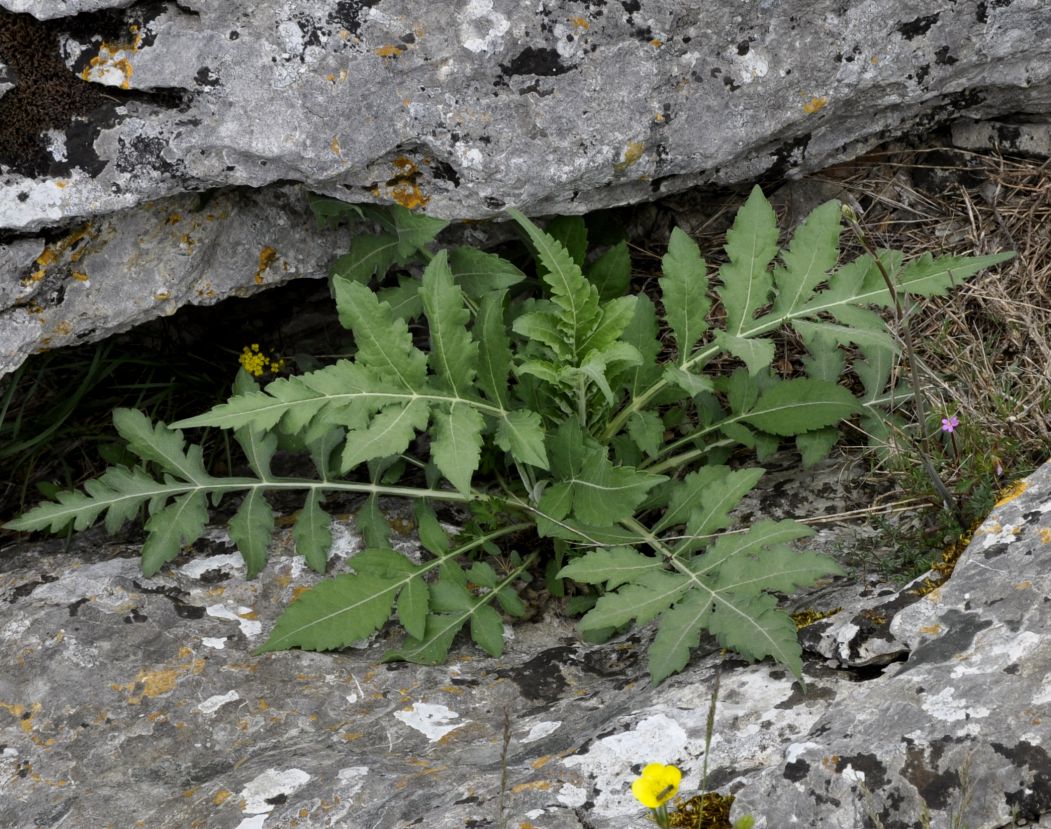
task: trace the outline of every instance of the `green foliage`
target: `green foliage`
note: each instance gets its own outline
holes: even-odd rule
[[[730,533],[733,509],[761,478],[763,469],[724,465],[732,449],[752,450],[760,460],[790,437],[808,466],[828,454],[838,437],[837,425],[855,415],[871,419],[886,399],[895,342],[872,307],[890,306],[893,298],[869,255],[837,268],[840,213],[836,202],[821,206],[802,223],[778,258],[778,230],[772,207],[756,188],[736,217],[714,285],[697,245],[677,228],[663,258],[658,297],[624,296],[631,275],[627,247],[619,243],[589,261],[586,223],[580,218],[555,219],[544,229],[511,210],[536,263],[535,279],[501,257],[469,248],[430,250],[444,223],[403,210],[314,202],[319,221],[333,224],[348,214],[374,223],[380,233],[358,237],[334,266],[333,291],[341,322],[354,336],[357,351],[351,358],[259,388],[243,375],[228,402],[169,427],[127,409],[114,412],[114,424],[138,462],[109,469],[78,492],[65,492],[7,525],[20,530],[85,528],[103,516],[109,530],[146,511],[143,570],[153,574],[202,533],[210,501],[238,492],[242,500],[228,528],[252,578],[265,566],[276,519],[266,493],[298,489],[306,494],[292,532],[298,550],[314,570],[324,573],[333,535],[324,497],[341,490],[365,496],[355,520],[367,547],[349,560],[349,569],[301,595],[276,622],[262,652],[292,647],[327,651],[367,638],[395,618],[407,637],[384,658],[440,663],[462,629],[490,656],[502,653],[504,619],[526,613],[519,591],[541,571],[555,596],[575,581],[582,632],[599,639],[630,623],[657,624],[648,664],[654,683],[684,668],[704,631],[749,659],[772,657],[801,677],[801,655],[792,620],[777,607],[777,597],[841,572],[830,559],[788,546],[811,535],[800,523],[763,521]],[[932,296],[1004,257],[929,257],[907,264],[891,251],[878,254],[904,295]],[[232,429],[252,477],[215,477],[206,471],[199,447],[186,448],[180,428]],[[392,549],[379,496],[416,498],[417,530],[425,552],[419,563]],[[778,331],[788,328],[803,340],[805,376],[781,377],[774,369]],[[318,473],[316,478],[277,477],[270,462],[279,447],[305,450]],[[473,513],[466,531],[452,540],[441,527],[432,504],[458,502]],[[532,553],[522,558],[512,547],[527,532]],[[423,263],[420,279],[389,269]],[[850,364],[860,395],[840,383]],[[734,368],[722,376],[708,369],[717,357]]]

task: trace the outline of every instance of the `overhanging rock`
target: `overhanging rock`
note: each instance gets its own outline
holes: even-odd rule
[[[1043,0],[962,0],[933,9],[919,0],[787,0],[783,2],[656,0],[580,0],[541,4],[519,0],[472,0],[454,5],[401,0],[253,0],[165,2],[0,0],[0,21],[0,57],[8,69],[0,84],[16,83],[0,99],[0,233],[27,235],[102,217],[114,224],[131,208],[184,194],[233,186],[259,188],[290,182],[349,201],[394,202],[452,220],[497,217],[510,205],[531,214],[572,213],[655,198],[698,184],[752,181],[762,175],[807,173],[858,154],[888,138],[955,119],[1051,111],[1051,17]],[[133,319],[117,307],[111,325],[66,314],[69,336],[40,329],[36,348],[125,328]],[[0,280],[10,286],[40,270],[5,257]],[[0,330],[8,328],[12,308],[30,309],[24,298],[0,308]],[[133,274],[99,273],[136,291]],[[191,299],[194,293],[187,281],[171,293]],[[254,258],[240,267],[241,276],[252,277]]]

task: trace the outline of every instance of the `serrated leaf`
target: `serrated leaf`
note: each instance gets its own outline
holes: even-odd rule
[[[313,588],[299,596],[279,617],[266,642],[256,652],[263,653],[296,647],[312,651],[332,650],[345,647],[365,638],[381,628],[390,617],[395,596],[403,583],[365,574],[344,574],[320,582]]]
[[[364,461],[400,454],[406,450],[417,432],[426,428],[429,418],[429,408],[423,400],[414,400],[407,405],[389,406],[376,415],[366,429],[348,432],[340,466],[344,474]]]
[[[367,547],[385,548],[389,542],[391,529],[386,517],[379,507],[378,497],[374,494],[369,496],[355,514],[354,518],[355,526],[361,534]]]
[[[894,340],[881,324],[880,330],[874,330],[819,321],[793,320],[791,324],[804,340],[808,342],[819,336],[825,339],[844,345],[866,345],[897,350]]]
[[[658,379],[661,370],[657,359],[661,348],[658,336],[658,329],[655,305],[646,295],[642,294],[637,297],[632,319],[623,332],[621,340],[635,347],[641,357],[641,363],[622,372],[629,394],[633,397],[638,395]]]
[[[414,346],[411,335],[405,322],[395,318],[389,305],[379,302],[374,292],[364,285],[338,278],[332,280],[341,323],[353,332],[358,349],[356,363],[368,366],[389,381],[406,390],[414,390],[423,384],[426,374],[427,357]]]
[[[714,386],[711,378],[703,375],[699,375],[675,366],[667,366],[664,370],[662,377],[666,382],[684,391],[692,397],[705,392],[712,391]]]
[[[946,255],[937,257],[928,252],[906,264],[903,269],[893,274],[896,287],[910,294],[927,297],[943,295],[950,287],[961,284],[977,273],[989,267],[1012,259],[1016,255],[1011,252],[972,257]]]
[[[554,218],[547,222],[544,228],[544,232],[563,245],[577,266],[582,268],[586,259],[588,241],[587,236],[587,229],[583,216],[561,215]]]
[[[445,613],[461,611],[470,611],[476,602],[475,598],[465,586],[457,581],[444,579],[440,579],[431,586],[431,609],[437,613]]]
[[[481,344],[479,355],[478,385],[484,394],[491,402],[504,408],[510,407],[510,395],[508,383],[512,359],[509,342],[503,316],[503,306],[506,292],[488,292],[482,299],[476,318],[474,328],[475,337]]]
[[[801,378],[779,382],[764,391],[757,402],[754,410],[742,419],[754,426],[768,433],[781,436],[795,435],[833,425],[843,420],[859,410],[859,405],[849,390],[835,384],[822,381]]]
[[[600,319],[594,328],[581,343],[579,353],[586,355],[593,351],[602,352],[619,346],[633,347],[618,341],[626,328],[633,318],[637,298],[633,296],[612,299],[602,307]]]
[[[644,555],[629,547],[615,547],[592,550],[577,558],[562,568],[557,574],[557,578],[569,578],[581,583],[594,584],[605,584],[606,590],[614,590],[623,584],[636,581],[643,575],[651,571],[662,569],[663,565],[659,559]]]
[[[248,463],[253,472],[262,480],[270,480],[270,463],[278,445],[277,435],[271,432],[264,432],[248,427],[242,427],[234,432],[235,438],[245,454]]]
[[[473,562],[467,573],[467,579],[471,583],[492,589],[496,587],[499,579],[495,571],[487,562],[481,561]]]
[[[663,421],[655,412],[647,410],[634,413],[629,419],[627,426],[629,436],[642,451],[651,457],[656,457],[663,443],[664,427]]]
[[[828,456],[832,449],[839,440],[839,430],[833,426],[801,434],[796,436],[796,445],[801,454],[802,464],[804,469],[810,468]]]
[[[433,510],[425,501],[418,501],[414,510],[417,524],[417,534],[423,547],[436,556],[443,556],[449,551],[450,545],[449,538]]]
[[[708,465],[688,474],[679,484],[669,485],[671,494],[667,508],[661,518],[653,527],[653,533],[660,533],[671,527],[685,525],[693,511],[701,506],[706,492],[725,478],[730,470],[726,466]]]
[[[331,519],[321,506],[322,494],[318,488],[312,488],[308,491],[303,507],[299,512],[292,531],[297,553],[303,555],[309,567],[317,573],[324,574],[332,541]]]
[[[704,487],[700,492],[699,503],[690,513],[686,526],[685,538],[675,549],[676,555],[694,549],[706,543],[706,537],[727,527],[730,522],[729,513],[755,486],[766,470],[759,468],[749,468],[738,470],[727,470]]]
[[[541,311],[534,311],[523,314],[516,318],[512,326],[513,331],[529,339],[547,346],[561,359],[566,362],[574,362],[574,355],[565,341],[560,326],[559,318],[553,313]]]
[[[109,531],[115,531],[127,520],[136,516],[144,503],[158,499],[163,499],[186,492],[188,486],[176,482],[158,483],[142,468],[128,469],[121,467],[110,467],[98,478],[85,481],[84,491],[58,491],[55,495],[56,502],[39,504],[21,516],[3,524],[5,528],[24,532],[48,529],[52,533],[59,532],[72,522],[74,530],[80,531],[91,526],[101,514],[106,513],[106,526]],[[248,479],[244,479],[245,483],[253,483]]]
[[[750,373],[740,368],[736,368],[726,380],[726,396],[732,413],[736,415],[750,411],[755,405],[759,397],[760,387],[758,379]]]
[[[806,342],[809,355],[801,358],[808,378],[830,382],[836,382],[843,373],[845,366],[844,351],[818,333]]]
[[[401,276],[397,285],[381,289],[376,292],[379,301],[390,305],[392,314],[397,318],[406,321],[414,319],[421,315],[423,311],[423,305],[420,295],[420,284],[416,278]]]
[[[597,288],[600,300],[604,302],[625,295],[629,288],[631,272],[631,261],[627,241],[621,241],[604,252],[590,267],[587,274],[588,280]]]
[[[184,480],[200,484],[209,478],[204,466],[201,447],[193,445],[186,451],[182,432],[166,426],[162,421],[154,425],[144,413],[133,409],[120,408],[113,410],[113,423],[121,437],[127,442],[129,450],[145,461],[151,461]]]
[[[449,254],[449,264],[455,281],[463,290],[465,294],[476,300],[482,300],[491,292],[505,290],[525,280],[525,274],[514,265],[498,255],[481,251],[469,246],[462,246],[452,250]]]
[[[758,555],[737,555],[726,560],[721,566],[719,572],[719,583],[724,589],[738,593],[758,593],[762,591],[776,591],[789,594],[801,587],[812,585],[822,578],[835,575],[843,575],[844,571],[833,559],[817,553],[792,549],[782,544],[765,547]]]
[[[771,364],[775,355],[775,345],[770,339],[745,338],[732,336],[723,331],[718,331],[715,335],[716,344],[733,356],[741,360],[746,364],[749,374],[754,376]]]
[[[489,605],[480,605],[471,616],[470,628],[472,639],[487,653],[493,657],[501,657],[503,650],[503,621],[498,612]]]
[[[515,210],[508,210],[510,214],[526,232],[536,251],[540,263],[544,269],[543,279],[551,291],[551,299],[559,309],[559,329],[575,364],[582,355],[581,346],[600,319],[600,313],[597,289],[584,278],[580,268],[562,244],[541,230],[521,213]]]
[[[478,362],[478,347],[465,326],[471,317],[464,304],[461,290],[454,282],[447,261],[447,253],[443,250],[433,257],[424,272],[420,292],[429,326],[430,340],[430,363],[433,373],[460,398],[471,392]]]
[[[838,242],[841,231],[841,211],[839,202],[834,200],[826,202],[813,210],[797,228],[789,245],[781,254],[783,266],[775,266],[772,274],[778,292],[771,312],[776,315],[789,315],[803,307],[811,298],[817,285],[826,279],[828,271],[835,266],[838,256]]]
[[[681,366],[689,357],[694,347],[708,327],[707,318],[710,306],[706,265],[697,245],[686,233],[677,227],[671,233],[667,252],[662,259],[662,270],[665,276],[659,280],[666,320],[673,333],[678,354],[677,363]]]
[[[788,519],[777,521],[763,519],[756,522],[745,531],[720,535],[704,554],[696,557],[690,563],[690,570],[699,575],[715,572],[727,561],[736,557],[754,557],[761,553],[764,549],[773,545],[781,545],[804,538],[812,536],[815,532],[804,524]],[[726,581],[720,578],[720,585]]]
[[[432,242],[439,232],[448,225],[448,221],[414,212],[400,205],[393,204],[382,207],[371,205],[363,205],[362,210],[371,219],[379,224],[384,231],[397,239],[399,254],[403,257],[409,257]]]
[[[407,661],[415,664],[430,665],[437,665],[444,662],[455,637],[469,617],[466,613],[445,614],[431,613],[427,615],[424,636],[420,639],[408,636],[400,648],[393,649],[384,654],[383,661]]]
[[[757,185],[738,212],[732,227],[728,232],[725,250],[729,261],[720,268],[721,287],[718,292],[726,312],[726,331],[733,336],[741,336],[758,308],[767,303],[772,286],[772,278],[767,270],[777,251],[778,230],[776,215]]]
[[[776,599],[768,594],[751,595],[747,594],[718,595],[716,605],[708,621],[709,630],[724,647],[732,648],[747,659],[757,660],[770,656],[785,666],[798,678],[802,677],[801,650],[795,624],[788,615],[776,608]]]
[[[254,578],[265,567],[268,557],[268,551],[275,523],[274,514],[261,489],[257,487],[249,490],[245,496],[237,512],[229,522],[229,531],[230,537],[244,559],[248,579]]]
[[[334,199],[317,196],[311,196],[309,204],[319,228],[323,229],[337,226],[343,220],[348,217],[361,218],[362,212],[359,206]]]
[[[398,250],[398,242],[395,237],[385,234],[355,236],[347,253],[337,259],[332,268],[333,277],[366,284],[375,276],[382,279],[390,267],[401,260]]]
[[[519,618],[525,615],[527,608],[519,596],[511,586],[505,586],[497,591],[496,598],[504,612],[513,617]]]
[[[886,388],[890,380],[895,354],[889,349],[879,347],[863,346],[860,350],[864,360],[856,360],[853,367],[854,371],[862,382],[865,392],[862,398],[863,402],[869,402],[879,397]]]
[[[661,614],[657,633],[649,647],[648,656],[648,669],[651,676],[651,683],[655,686],[669,676],[682,670],[688,663],[691,651],[699,645],[701,630],[706,627],[715,603],[713,594],[695,590],[686,594],[675,606]]]
[[[431,458],[442,473],[460,493],[469,494],[471,490],[471,479],[479,464],[484,420],[476,410],[464,404],[453,404],[448,412],[436,411],[434,417],[435,425],[434,438],[431,444]]]
[[[400,579],[404,585],[412,576],[420,571],[420,566],[415,564],[404,555],[389,547],[368,547],[351,556],[348,561],[349,566],[357,573],[372,575],[385,580],[393,580]]]
[[[205,491],[197,490],[175,498],[171,504],[152,515],[145,523],[147,537],[142,548],[142,571],[147,577],[155,575],[164,564],[178,556],[183,546],[193,543],[202,534],[208,516]]]
[[[690,581],[686,576],[661,570],[645,573],[637,580],[620,588],[617,592],[607,594],[599,598],[594,607],[581,619],[579,626],[582,631],[621,626],[635,619],[638,624],[644,624],[653,619],[674,603],[689,589]]]
[[[426,628],[426,619],[429,607],[429,591],[428,586],[420,574],[410,579],[398,596],[397,605],[397,612],[399,621],[408,634],[414,638],[421,639],[425,636]]]
[[[515,460],[546,470],[549,466],[546,449],[544,443],[545,435],[540,414],[524,409],[507,412],[509,413],[498,421],[495,442],[503,450],[511,453]]]
[[[608,460],[607,449],[586,438],[576,420],[568,420],[561,426],[552,439],[549,455],[558,483],[548,488],[539,505],[541,510],[561,519],[571,511],[577,519],[587,524],[610,525],[631,517],[650,489],[665,480],[665,476],[654,475],[629,467],[616,467]]]

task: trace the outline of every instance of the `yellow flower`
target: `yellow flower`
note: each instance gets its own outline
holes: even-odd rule
[[[635,797],[647,808],[656,809],[668,802],[677,792],[682,775],[680,770],[672,765],[662,765],[658,763],[651,763],[643,768],[641,776],[632,783],[632,791]]]

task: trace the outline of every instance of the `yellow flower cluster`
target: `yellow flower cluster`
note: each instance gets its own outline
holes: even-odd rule
[[[254,343],[249,346],[245,346],[239,358],[240,365],[250,374],[255,377],[261,377],[265,372],[277,373],[284,368],[285,362],[284,358],[275,359],[263,352],[258,343]]]

